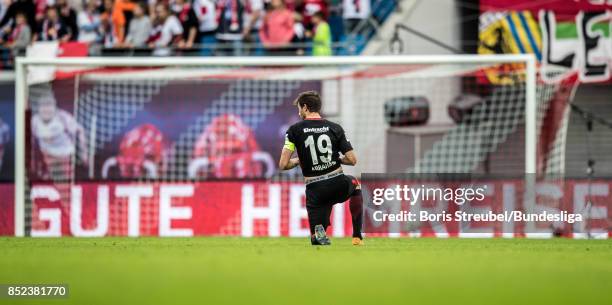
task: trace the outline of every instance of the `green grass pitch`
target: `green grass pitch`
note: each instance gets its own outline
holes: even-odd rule
[[[1,304],[248,304],[352,304],[612,304],[612,240],[550,240],[510,239],[402,239],[370,238],[365,247],[352,247],[349,239],[333,239],[332,247],[312,247],[303,239],[277,238],[199,238],[177,239],[146,238],[60,239],[2,238],[0,242],[0,283],[68,283],[70,288],[70,298],[62,300],[28,300],[0,299]]]

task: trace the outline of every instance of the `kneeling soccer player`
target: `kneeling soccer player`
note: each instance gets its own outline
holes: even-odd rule
[[[310,226],[311,240],[312,245],[330,245],[330,241],[326,234],[326,230],[330,223],[330,215],[334,204],[350,200],[350,210],[352,218],[353,232],[353,245],[363,245],[361,232],[363,204],[360,185],[354,177],[343,174],[341,164],[354,166],[356,162],[356,157],[352,147],[345,135],[343,128],[339,125],[324,119],[320,116],[321,102],[319,94],[314,91],[308,91],[300,94],[293,103],[298,107],[300,116],[303,120],[293,125],[288,129],[279,164],[280,170],[288,170],[300,165],[306,183],[306,207]],[[298,158],[290,158],[296,149]]]

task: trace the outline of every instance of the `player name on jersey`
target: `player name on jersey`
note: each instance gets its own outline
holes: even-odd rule
[[[315,171],[322,171],[332,167],[339,163],[335,162],[337,161],[333,161],[323,164],[312,166],[312,170]]]

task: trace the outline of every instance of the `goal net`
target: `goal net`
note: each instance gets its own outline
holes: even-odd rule
[[[298,169],[281,173],[276,166],[287,127],[299,120],[293,100],[301,91],[318,90],[323,98],[323,117],[342,124],[359,157],[359,165],[345,170],[350,174],[411,172],[415,173],[562,174],[567,103],[571,95],[563,83],[548,84],[536,81],[535,63],[530,56],[503,56],[384,57],[284,58],[170,58],[21,60],[17,68],[17,112],[16,233],[36,236],[167,235],[304,235],[305,212],[301,206],[302,178]],[[271,207],[277,204],[278,218]]]

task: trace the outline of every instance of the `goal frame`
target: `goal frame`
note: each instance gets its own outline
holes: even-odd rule
[[[201,67],[225,65],[230,66],[308,66],[351,65],[366,64],[377,65],[418,64],[480,64],[524,63],[526,68],[525,73],[525,174],[536,174],[537,142],[536,59],[533,54],[504,54],[502,55],[406,55],[360,56],[306,57],[202,57],[198,58],[178,57],[139,57],[133,58],[87,57],[39,58],[17,57],[15,63],[15,124],[14,203],[15,207],[14,216],[14,235],[20,237],[25,236],[25,217],[26,133],[27,85],[27,67],[32,66],[43,66],[90,67],[95,66],[118,67],[162,67],[166,66],[181,67],[190,67],[197,66]]]

